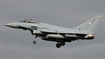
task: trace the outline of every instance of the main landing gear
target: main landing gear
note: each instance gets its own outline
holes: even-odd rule
[[[35,39],[33,42],[33,44],[36,44],[37,43]],[[36,40],[37,36],[37,34],[35,37]]]
[[[56,45],[57,48],[60,48],[61,46],[65,46],[65,42],[58,42]]]

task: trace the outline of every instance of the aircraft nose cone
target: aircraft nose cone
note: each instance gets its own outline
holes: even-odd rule
[[[17,24],[15,23],[7,23],[9,24],[5,24],[5,26],[12,27],[17,27]]]

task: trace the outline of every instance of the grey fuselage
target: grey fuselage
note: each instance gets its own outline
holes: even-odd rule
[[[66,28],[52,25],[44,23],[34,23],[20,22],[13,22],[15,23],[11,23],[9,24],[14,24],[12,27],[12,25],[8,27],[10,27],[20,29],[28,30],[31,31],[32,35],[37,35],[35,36],[40,37],[44,40],[51,41],[57,41],[64,40],[65,42],[69,42],[80,39],[85,40],[83,39],[88,39],[89,40],[94,38],[94,34],[93,36],[92,33],[84,30],[82,30],[78,28]],[[92,36],[89,36],[90,35]]]

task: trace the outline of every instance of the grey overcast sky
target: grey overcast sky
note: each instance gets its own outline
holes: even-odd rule
[[[104,40],[105,32],[105,0],[0,0],[0,59],[105,59],[105,38]],[[20,21],[26,19],[33,19],[42,22],[50,24],[64,27],[68,27],[68,28],[77,26],[82,23],[88,20],[97,15],[102,15],[103,17],[103,18],[95,31],[96,32],[94,40],[88,40],[82,41],[84,40],[74,41],[70,43],[65,43],[67,44],[59,49],[55,48],[56,42],[50,42],[44,41],[39,38],[37,38],[37,44],[35,45],[32,44],[34,38],[29,31],[25,31],[16,29],[9,28],[4,26],[4,24],[12,22],[15,22]]]

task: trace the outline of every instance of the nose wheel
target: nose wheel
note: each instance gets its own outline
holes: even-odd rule
[[[36,44],[36,41],[34,39],[33,44]]]

